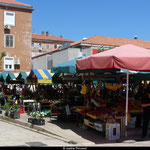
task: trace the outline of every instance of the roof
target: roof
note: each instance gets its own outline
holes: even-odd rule
[[[25,4],[21,2],[19,2],[15,0],[0,0],[0,5],[5,5],[9,4],[11,6],[16,6],[17,4],[17,6],[30,7],[32,8],[32,6],[27,4]]]
[[[48,36],[40,34],[34,34],[36,33],[32,34],[32,39],[45,40],[51,41],[55,41],[68,42],[74,42],[74,41],[66,39],[59,37],[50,35]]]
[[[83,44],[81,43],[86,44],[101,45],[119,46],[121,46],[127,44],[132,44],[136,46],[140,46],[141,47],[150,49],[150,41],[141,40],[135,39],[121,38],[113,37],[99,36],[95,35],[97,36],[93,36],[84,40],[83,40],[76,42],[72,43],[71,46],[75,46],[79,44]]]
[[[56,49],[54,49],[43,53],[32,57],[33,58],[39,57],[44,55],[60,50],[58,48]]]

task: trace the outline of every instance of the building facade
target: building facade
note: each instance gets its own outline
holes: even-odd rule
[[[42,34],[38,34],[34,33],[32,35],[32,57],[39,55],[46,52],[60,47],[64,44],[67,43],[65,44],[73,43],[73,41],[72,40],[64,39],[62,36],[58,37],[48,34],[50,33],[48,32],[45,33],[43,30],[41,33]]]
[[[43,55],[38,55],[34,57],[32,57],[32,68],[35,69],[49,69],[53,66],[63,63],[76,58],[83,56],[88,56],[104,51],[109,50],[116,47],[127,44],[131,44],[145,48],[150,49],[150,41],[139,40],[136,38],[131,39],[125,38],[106,37],[102,36],[94,36],[83,40],[72,43],[67,47],[53,50],[42,54]],[[42,62],[42,66],[41,63],[38,62]]]
[[[13,0],[0,0],[0,16],[1,20],[0,25],[0,53],[5,52],[6,56],[4,57],[2,61],[2,65],[0,69],[1,72],[4,71],[18,72],[23,71],[30,71],[31,69],[31,53],[32,33],[32,13],[33,9],[32,6]]]

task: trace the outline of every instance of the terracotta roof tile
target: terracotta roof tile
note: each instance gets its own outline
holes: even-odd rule
[[[19,2],[15,0],[0,0],[0,3],[5,3],[10,4],[23,6],[32,7],[31,5],[26,4]]]
[[[71,42],[74,42],[71,40],[65,39],[63,38],[50,35],[49,36],[38,34],[32,34],[32,39],[46,40],[57,41]]]
[[[149,48],[150,50],[150,41],[140,40],[136,39],[120,38],[114,37],[98,36],[93,36],[87,39],[76,42],[71,44],[71,46],[72,46],[82,43],[88,44],[99,45],[108,45],[115,46],[119,46],[127,44],[131,44],[145,48]]]

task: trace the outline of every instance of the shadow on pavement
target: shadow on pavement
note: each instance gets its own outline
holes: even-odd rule
[[[52,123],[60,127],[60,128],[66,130],[64,129],[69,129],[78,135],[85,139],[95,143],[96,144],[113,143],[131,142],[133,142],[137,140],[138,139],[140,139],[141,133],[141,128],[134,128],[128,129],[127,133],[127,137],[123,137],[123,136],[118,140],[107,140],[102,133],[96,130],[89,127],[85,128],[82,128],[76,125],[78,124],[74,121],[64,120],[52,120],[48,123]],[[150,138],[149,139],[150,141]]]
[[[95,143],[95,144],[99,144],[116,143],[131,143],[145,141],[150,141],[150,127],[148,131],[148,136],[143,140],[141,140],[142,130],[142,128],[141,127],[137,128],[128,128],[127,133],[127,137],[123,136],[121,136],[121,138],[117,140],[107,140],[102,133],[96,130],[89,127],[85,128],[81,128],[79,125],[78,127],[76,121],[68,120],[59,120],[55,119],[57,120],[51,120],[50,123],[53,123],[58,126],[62,129],[69,129],[78,135],[85,139]]]

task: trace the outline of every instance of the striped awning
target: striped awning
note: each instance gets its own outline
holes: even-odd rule
[[[27,82],[33,83],[37,83],[46,84],[52,83],[52,79],[53,73],[51,73],[51,70],[41,69],[32,69],[27,78]]]

